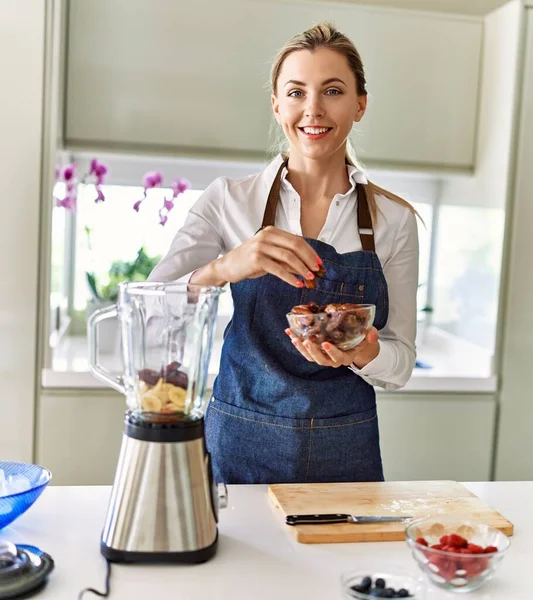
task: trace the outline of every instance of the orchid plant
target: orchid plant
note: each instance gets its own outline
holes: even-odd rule
[[[90,164],[90,171],[86,173],[78,181],[77,167],[77,163],[71,163],[62,168],[56,165],[56,182],[65,182],[65,194],[62,199],[55,197],[56,205],[72,212],[75,212],[77,204],[78,188],[79,184],[86,184],[92,178],[94,178],[94,182],[96,194],[95,203],[103,202],[105,198],[101,188],[104,182],[108,170],[106,166],[97,159],[93,159]]]
[[[159,222],[163,227],[166,223],[170,212],[174,207],[174,202],[179,195],[191,188],[190,182],[182,178],[179,178],[171,183],[170,187],[172,195],[168,198],[164,198],[163,206],[159,210]],[[162,186],[163,181],[163,177],[161,173],[157,171],[145,173],[144,180],[144,191],[143,198],[138,200],[133,207],[136,212],[139,212],[141,206],[145,199],[147,198],[148,190]]]
[[[72,212],[76,210],[78,191],[78,185],[84,185],[93,182],[95,187],[96,196],[94,200],[97,203],[105,201],[105,197],[101,187],[104,183],[108,170],[107,166],[95,158],[90,162],[90,170],[78,180],[77,167],[76,163],[71,163],[62,168],[57,165],[56,170],[56,182],[65,182],[65,194],[62,199],[55,197],[56,205]],[[182,178],[178,178],[170,184],[171,195],[164,198],[163,205],[159,210],[159,222],[163,227],[167,222],[170,211],[174,208],[174,204],[178,196],[191,188],[190,182]],[[162,186],[164,176],[156,170],[145,174],[143,180],[144,188],[143,197],[134,203],[133,208],[138,213],[142,204],[147,197],[149,190]]]
[[[149,257],[142,245],[134,260],[129,262],[118,260],[113,262],[109,271],[103,278],[104,282],[99,281],[94,272],[90,270],[86,271],[86,278],[92,300],[116,302],[118,286],[122,281],[142,281],[146,279],[161,257]],[[74,214],[77,210],[78,190],[79,185],[94,185],[95,193],[94,202],[98,204],[105,201],[105,196],[102,189],[108,170],[107,166],[95,158],[90,163],[89,171],[79,177],[77,164],[73,162],[63,167],[56,166],[56,182],[63,182],[65,186],[64,198],[54,197],[56,206]],[[191,187],[190,183],[182,178],[177,178],[170,185],[170,195],[165,195],[162,205],[158,212],[160,225],[164,227],[177,198]],[[145,174],[143,178],[143,197],[133,204],[133,209],[138,213],[150,190],[161,187],[163,183],[163,174],[157,170]],[[92,252],[91,237],[92,229],[86,224],[85,229],[88,250]]]

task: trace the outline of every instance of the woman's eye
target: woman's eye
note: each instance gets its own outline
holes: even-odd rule
[[[342,93],[340,90],[336,89],[328,89],[326,92],[326,94],[331,95],[338,95]]]
[[[303,93],[299,90],[292,90],[288,95],[288,96],[293,97],[299,97],[303,96]]]

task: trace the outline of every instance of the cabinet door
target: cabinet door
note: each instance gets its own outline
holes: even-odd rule
[[[0,334],[2,389],[0,400],[0,458],[8,460],[31,461],[33,454],[33,434],[36,375],[35,369],[37,346],[36,338],[38,306],[37,298],[39,278],[39,229],[43,135],[43,95],[45,91],[44,75],[47,13],[46,2],[21,2],[17,0],[0,1],[0,69],[3,85],[0,100],[0,180],[2,184],[2,234],[0,238],[0,251],[2,255],[2,284],[0,298]]]
[[[112,484],[117,463],[122,436],[124,416],[126,407],[123,395],[109,391],[79,390],[43,393],[40,398],[38,413],[37,440],[37,462],[49,468],[53,474],[52,485],[108,485]]]
[[[378,408],[382,454],[386,480],[426,480],[485,481],[491,479],[491,468],[496,401],[494,395],[412,394],[378,394]]]
[[[72,0],[70,10],[66,132],[68,144],[143,150],[156,149],[189,154],[262,158],[271,145],[269,131],[272,121],[268,80],[272,57],[290,37],[321,21],[331,20],[354,41],[360,51],[366,69],[369,97],[368,112],[353,139],[359,155],[368,164],[421,165],[469,167],[473,165],[482,29],[482,20],[441,14],[373,8],[365,6],[314,1],[268,0],[199,0],[187,6],[166,0],[91,0]]]

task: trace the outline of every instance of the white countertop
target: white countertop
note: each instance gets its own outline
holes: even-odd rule
[[[391,566],[419,573],[405,542],[303,545],[295,541],[267,496],[267,486],[229,486],[229,507],[221,511],[219,551],[212,560],[202,565],[190,566],[153,566],[113,565],[110,600],[250,600],[341,600],[340,573],[359,568],[374,570]],[[0,531],[0,536],[15,542],[32,544],[51,554],[57,564],[48,585],[38,598],[44,600],[75,600],[80,590],[88,586],[103,590],[105,563],[99,552],[99,542],[110,491],[110,487],[56,487],[50,486],[32,508],[10,527]],[[511,547],[493,579],[478,591],[463,597],[473,600],[532,600],[533,590],[529,577],[533,563],[533,520],[530,515],[533,504],[533,482],[499,482],[495,483],[470,483],[466,486],[515,524]],[[427,600],[449,600],[462,597],[429,587]],[[88,593],[83,600],[91,600],[94,596]]]
[[[430,369],[416,368],[411,379],[405,387],[397,393],[408,392],[460,392],[488,393],[496,391],[497,379],[492,373],[492,354],[487,350],[451,335],[439,329],[431,328],[418,338],[418,356],[419,360],[430,365]],[[87,340],[81,337],[65,337],[54,351],[51,368],[45,368],[42,372],[41,383],[44,388],[104,388],[109,387],[90,373],[88,363]],[[209,371],[208,388],[212,388],[213,381],[218,372],[222,342],[219,336],[214,342]],[[101,355],[101,364],[112,371],[119,372],[122,364],[118,355]]]

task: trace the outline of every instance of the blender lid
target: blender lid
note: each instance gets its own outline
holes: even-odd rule
[[[40,591],[46,583],[48,575],[54,568],[54,562],[50,555],[43,552],[35,546],[25,545],[16,545],[6,540],[0,540],[0,600],[29,598]]]

